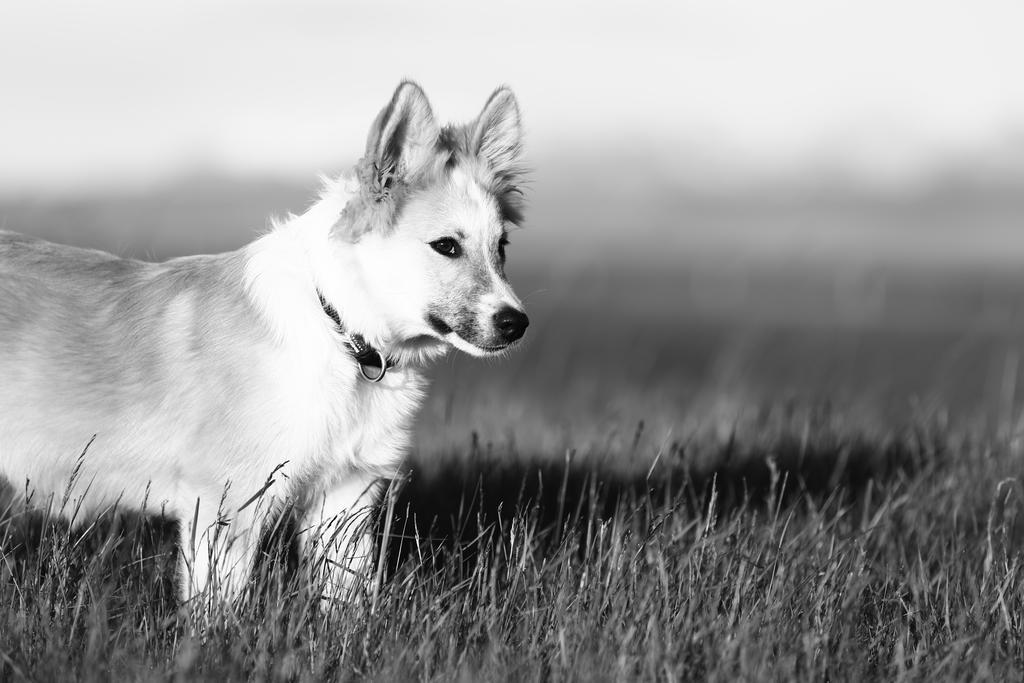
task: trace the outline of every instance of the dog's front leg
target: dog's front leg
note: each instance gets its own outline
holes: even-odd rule
[[[185,514],[179,525],[179,595],[184,602],[204,595],[214,600],[234,601],[250,582],[261,528],[259,512],[254,510],[237,511],[232,517],[225,512],[223,500],[218,506],[198,498],[193,501],[191,515]]]
[[[300,526],[303,536],[305,552],[311,567],[314,586],[322,587],[325,598],[347,601],[358,601],[372,591],[374,546],[372,528],[372,519],[382,483],[378,477],[362,473],[350,477],[317,497],[307,509]]]

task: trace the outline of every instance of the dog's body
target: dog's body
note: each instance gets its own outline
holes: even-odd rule
[[[180,520],[183,597],[214,587],[230,598],[245,584],[265,521],[287,509],[296,512],[309,552],[322,553],[337,572],[326,585],[333,590],[351,587],[365,566],[371,547],[363,522],[382,482],[399,472],[411,424],[426,387],[425,364],[453,346],[481,356],[503,350],[521,336],[527,322],[502,273],[504,232],[515,216],[514,162],[518,153],[519,119],[512,93],[497,90],[477,121],[462,129],[436,127],[422,90],[404,82],[372,128],[366,155],[354,174],[328,184],[318,203],[237,252],[145,263],[0,232],[0,474],[35,502],[68,496],[84,514],[115,505],[161,511]],[[353,334],[380,359],[379,382],[353,350]]]

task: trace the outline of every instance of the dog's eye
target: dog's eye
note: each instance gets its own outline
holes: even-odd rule
[[[503,236],[498,243],[498,251],[499,257],[502,263],[504,263],[506,256],[506,248],[509,243],[507,237]]]
[[[438,253],[450,258],[457,258],[461,253],[461,248],[459,244],[455,239],[449,237],[445,237],[436,240],[429,243],[432,248]]]

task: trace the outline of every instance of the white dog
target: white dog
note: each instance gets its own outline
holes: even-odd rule
[[[246,585],[268,514],[297,513],[306,551],[333,569],[326,586],[336,595],[363,585],[372,543],[365,521],[384,480],[396,475],[409,442],[410,425],[426,389],[425,365],[453,347],[479,357],[502,352],[521,337],[529,322],[503,273],[507,230],[520,219],[520,114],[511,91],[498,88],[473,124],[439,127],[420,87],[404,81],[371,127],[365,155],[352,172],[328,183],[320,199],[302,215],[289,217],[268,234],[236,252],[148,263],[0,232],[0,474],[31,503],[70,500],[63,508],[94,514],[114,504],[163,512],[179,520],[182,598],[210,591],[229,599]]]

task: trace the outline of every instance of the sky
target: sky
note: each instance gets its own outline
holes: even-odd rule
[[[440,119],[471,120],[496,85],[509,84],[519,97],[527,129],[527,148],[540,167],[546,160],[572,158],[593,172],[609,173],[615,158],[626,153],[692,182],[835,172],[880,185],[915,182],[952,163],[1020,170],[1024,151],[1024,5],[1017,0],[905,0],[846,2],[826,0],[632,2],[520,0],[514,3],[192,1],[99,0],[91,3],[14,0],[0,9],[0,193],[54,194],[150,184],[195,171],[291,177],[338,169],[360,156],[370,122],[404,76],[422,83]]]

